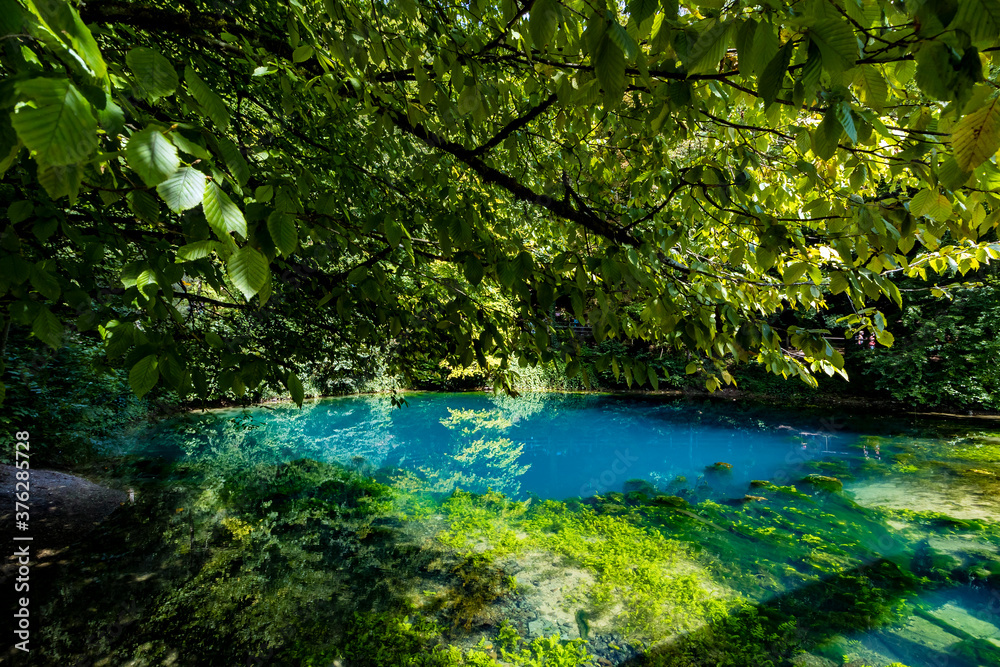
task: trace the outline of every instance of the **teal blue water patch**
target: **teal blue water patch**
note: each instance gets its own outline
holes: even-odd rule
[[[489,487],[513,497],[532,495],[555,499],[634,490],[628,480],[645,479],[659,491],[672,493],[709,491],[741,496],[752,480],[769,480],[777,484],[795,483],[821,463],[841,461],[846,466],[878,453],[834,418],[822,415],[788,424],[779,412],[752,410],[735,406],[664,399],[646,400],[608,395],[540,394],[511,398],[480,394],[418,394],[407,397],[407,406],[393,409],[387,397],[371,396],[322,400],[302,407],[284,406],[207,412],[165,422],[143,436],[145,450],[172,458],[183,454],[199,458],[233,446],[251,456],[288,460],[304,457],[373,469],[389,466],[411,471],[429,482],[435,490],[447,493],[457,488],[481,493]],[[270,443],[263,453],[252,444],[260,442]]]

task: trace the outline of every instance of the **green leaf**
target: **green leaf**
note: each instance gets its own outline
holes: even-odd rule
[[[857,39],[854,32],[849,23],[838,18],[831,18],[818,21],[808,29],[809,38],[819,47],[822,54],[824,67],[832,74],[836,75],[854,66],[859,54]]]
[[[1000,31],[1000,0],[960,0],[958,8],[950,27],[959,27],[968,33],[974,43],[984,43],[995,44]]]
[[[830,273],[830,282],[829,287],[831,292],[836,295],[848,290],[849,286],[849,282],[846,275],[842,272],[837,271]]]
[[[302,406],[304,399],[304,389],[301,381],[294,372],[290,371],[286,380],[286,385],[290,393],[292,400],[300,407]]]
[[[774,264],[776,257],[775,251],[772,249],[765,246],[758,246],[755,252],[756,262],[758,269],[763,272],[769,270]]]
[[[244,246],[231,255],[227,264],[228,274],[233,283],[248,300],[260,291],[267,281],[269,270],[267,259],[258,251],[249,246]]]
[[[803,89],[804,98],[803,103],[809,105],[815,96],[816,90],[819,86],[822,70],[822,57],[818,49],[814,43],[809,43],[808,56],[801,71],[800,79]]]
[[[126,56],[126,62],[134,76],[134,85],[139,95],[154,101],[158,98],[172,94],[176,89],[179,83],[178,75],[169,61],[158,52],[150,48],[144,47],[137,47],[130,50]]]
[[[128,142],[125,152],[129,165],[143,180],[150,187],[158,185],[176,172],[180,165],[177,149],[172,142],[157,129],[153,128],[148,128],[132,135]]]
[[[911,213],[916,216],[925,216],[937,221],[942,222],[946,221],[951,217],[953,210],[953,206],[950,200],[935,189],[926,188],[921,190],[910,200],[909,209]]]
[[[763,101],[765,110],[774,103],[782,87],[785,75],[789,65],[794,46],[790,41],[785,43],[767,65],[758,80],[758,95]]]
[[[91,112],[90,105],[80,92],[65,79],[47,78],[36,78],[16,83],[16,89],[30,104],[22,106],[11,116],[12,125],[20,139],[41,165],[56,166],[74,164],[88,158],[98,146],[97,122]]]
[[[225,343],[221,337],[216,332],[212,331],[205,332],[205,341],[212,347],[218,349],[222,349],[225,347]]]
[[[246,221],[243,213],[237,205],[213,182],[209,181],[205,184],[203,203],[203,208],[206,219],[213,230],[222,241],[231,241],[230,233],[236,233],[245,238],[247,237]]]
[[[861,74],[865,92],[865,103],[873,109],[880,112],[888,98],[888,86],[884,77],[876,65],[867,64],[860,67]]]
[[[469,83],[464,89],[460,95],[458,101],[458,109],[463,114],[469,114],[474,112],[482,103],[481,97],[478,86],[473,83]]]
[[[552,44],[555,32],[561,19],[561,6],[557,0],[536,0],[529,10],[529,30],[534,47],[540,51],[545,51],[545,47]]]
[[[255,189],[254,197],[257,202],[261,203],[265,203],[271,200],[274,194],[274,190],[272,185],[267,184],[260,186]]]
[[[180,247],[177,252],[177,259],[182,262],[193,261],[204,258],[221,249],[219,242],[208,240],[203,240],[190,243]]]
[[[206,188],[206,176],[195,168],[183,167],[175,172],[171,177],[159,184],[156,188],[158,194],[172,212],[179,213],[195,207],[202,202]]]
[[[965,185],[972,176],[972,172],[962,170],[959,166],[954,156],[950,156],[940,164],[938,171],[938,176],[940,183],[950,190],[957,190]]]
[[[627,60],[631,61],[638,55],[638,45],[632,37],[623,26],[616,22],[612,22],[608,28],[608,35],[612,41],[621,49]]]
[[[772,23],[762,21],[756,27],[753,34],[753,45],[751,53],[751,61],[740,65],[742,73],[751,73],[759,79],[763,74],[767,66],[778,53],[781,46],[778,35],[779,31]]]
[[[250,176],[249,166],[237,145],[226,137],[218,137],[218,142],[221,153],[227,167],[237,182],[241,187],[246,185]]]
[[[508,288],[512,287],[517,278],[517,274],[514,262],[500,262],[497,267],[497,273],[500,283],[504,286]]]
[[[625,88],[625,72],[626,66],[624,54],[621,48],[605,33],[599,41],[593,57],[594,66],[598,81],[603,89],[607,103],[614,105],[620,102]]]
[[[842,101],[835,106],[836,117],[844,131],[853,143],[857,143],[857,132],[851,110],[850,102]]]
[[[48,1],[31,3],[33,7],[41,18],[54,34],[65,42],[69,37],[68,42],[75,52],[93,73],[96,78],[103,79],[107,74],[107,68],[94,37],[81,19],[75,8],[69,2],[55,2]],[[4,7],[3,12],[9,12],[8,8]]]
[[[157,356],[153,353],[142,358],[130,369],[129,376],[129,382],[132,389],[137,396],[141,398],[146,394],[155,386],[159,379],[159,373]]]
[[[797,282],[803,275],[810,265],[805,262],[797,262],[785,268],[782,276],[783,282],[787,285]]]
[[[464,264],[464,274],[467,280],[473,285],[478,286],[484,278],[484,269],[480,261],[475,256],[470,253],[466,258]]]
[[[59,319],[50,311],[48,307],[42,306],[33,321],[32,326],[32,333],[40,340],[51,347],[57,349],[61,347],[63,332],[63,326]]]
[[[384,222],[383,229],[386,239],[389,245],[394,248],[398,247],[404,235],[404,229],[402,225],[392,217],[387,217]]]
[[[721,60],[725,54],[727,45],[727,38],[732,22],[717,22],[699,35],[698,40],[690,47],[685,65],[689,74],[705,74],[717,72]]]
[[[314,51],[313,47],[309,45],[300,45],[292,52],[292,60],[296,63],[304,62],[312,58]]]
[[[267,228],[272,240],[283,256],[288,256],[295,252],[298,246],[298,233],[296,224],[294,218],[286,213],[279,211],[274,211],[269,216],[267,220]]]
[[[122,108],[103,90],[96,90],[95,95],[99,96],[97,102],[91,98],[99,125],[110,137],[117,137],[125,132],[125,114]]]
[[[740,70],[744,75],[755,74],[753,67],[754,41],[754,36],[758,26],[757,22],[753,19],[738,20],[736,34],[737,63]]]
[[[230,121],[228,109],[223,99],[200,78],[191,66],[186,66],[185,71],[185,81],[190,92],[205,113],[212,121],[216,127],[223,131],[228,128]]]
[[[963,171],[970,172],[991,157],[1000,147],[1000,100],[993,98],[987,105],[965,116],[953,129],[951,139],[955,159],[958,165]]]
[[[628,12],[631,22],[638,26],[654,14],[659,5],[659,0],[629,0],[628,5]]]
[[[158,361],[158,369],[162,377],[168,386],[176,388],[182,384],[184,376],[184,369],[173,355],[169,354],[165,354],[160,357]]]
[[[942,42],[934,40],[926,40],[921,43],[920,48],[916,55],[916,81],[921,90],[929,96],[936,99],[946,101],[960,98],[971,83],[960,79],[956,70],[956,63],[952,49]]]
[[[71,164],[72,165],[48,166],[38,172],[38,181],[45,189],[47,193],[53,200],[66,196],[74,203],[79,192],[83,176],[83,169],[81,165]]]
[[[31,284],[35,290],[51,301],[57,301],[61,292],[58,281],[55,276],[46,270],[41,262],[31,266],[29,277]]]
[[[881,329],[883,330],[876,330],[875,332],[876,340],[882,345],[887,347],[891,347],[894,342],[894,336],[887,330]]]
[[[10,167],[14,165],[17,160],[23,146],[22,142],[10,125],[10,117],[5,114],[0,114],[0,176],[4,175]]]
[[[168,136],[172,143],[181,151],[202,160],[208,161],[212,159],[211,153],[202,145],[185,137],[180,131],[171,131]]]
[[[521,251],[514,260],[513,262],[517,277],[524,280],[530,277],[533,271],[533,256],[527,251]]]
[[[143,220],[148,222],[155,223],[159,221],[159,206],[157,200],[147,192],[142,190],[132,190],[126,197],[131,211],[138,217]]]
[[[13,224],[17,224],[29,218],[34,210],[34,206],[30,200],[20,200],[14,202],[7,207],[7,217],[9,222]]]
[[[822,121],[813,132],[813,153],[822,160],[829,160],[836,152],[843,129],[834,107],[826,112]]]
[[[25,12],[17,0],[0,0],[0,35],[11,35],[21,33],[25,18]]]

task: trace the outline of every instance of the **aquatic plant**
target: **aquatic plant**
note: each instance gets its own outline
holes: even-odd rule
[[[498,567],[490,555],[483,553],[474,553],[467,556],[448,570],[457,580],[448,595],[449,601],[448,613],[454,623],[467,630],[482,622],[483,613],[500,597],[511,592],[511,577],[507,576],[502,568]]]
[[[653,649],[647,656],[646,663],[649,667],[699,667],[738,666],[773,667],[782,663],[795,651],[799,644],[794,619],[783,619],[778,615],[770,614],[744,602],[727,611],[713,614],[708,624],[702,628],[679,638],[675,641]]]

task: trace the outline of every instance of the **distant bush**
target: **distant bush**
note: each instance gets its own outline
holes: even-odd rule
[[[6,393],[0,413],[0,432],[8,436],[19,429],[31,432],[32,465],[70,465],[88,460],[100,453],[104,444],[124,426],[141,419],[158,407],[154,400],[136,398],[130,387],[126,371],[107,367],[103,349],[99,344],[74,335],[68,336],[65,344],[57,351],[27,337],[27,332],[12,328],[6,350],[4,381]],[[12,451],[5,448],[0,455],[6,463],[13,459]],[[7,437],[4,442],[13,442],[13,437]]]

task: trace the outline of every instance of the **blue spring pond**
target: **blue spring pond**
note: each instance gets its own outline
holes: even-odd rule
[[[796,481],[806,463],[830,459],[859,459],[880,455],[850,429],[845,419],[810,415],[810,422],[783,419],[772,410],[752,411],[725,404],[654,400],[594,394],[537,394],[514,398],[465,393],[461,394],[411,394],[403,407],[394,409],[385,396],[344,397],[308,403],[301,409],[286,405],[195,413],[163,423],[145,435],[146,451],[173,458],[185,452],[197,458],[211,451],[220,434],[201,426],[231,424],[282,445],[273,455],[287,460],[303,457],[344,464],[399,467],[420,474],[452,479],[452,487],[480,493],[489,487],[513,497],[535,496],[557,499],[621,491],[626,480],[638,478],[666,484],[682,476],[693,486],[705,475],[719,491],[743,488],[753,479],[767,479],[781,485]],[[490,446],[471,447],[480,438]]]

